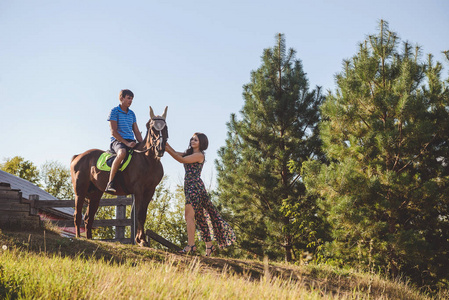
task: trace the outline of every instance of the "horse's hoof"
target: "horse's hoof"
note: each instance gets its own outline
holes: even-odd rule
[[[148,242],[144,240],[139,240],[141,241],[136,241],[139,246],[142,247],[149,247],[149,243]]]

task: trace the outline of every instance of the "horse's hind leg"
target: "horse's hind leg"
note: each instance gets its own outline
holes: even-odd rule
[[[86,231],[86,236],[88,239],[92,239],[92,228],[94,220],[94,217],[98,209],[100,200],[104,192],[97,189],[89,194],[88,199],[89,197],[89,204],[84,218]]]
[[[80,232],[81,223],[82,217],[82,211],[88,190],[89,182],[89,177],[83,169],[83,162],[82,157],[80,158],[74,155],[70,168],[73,188],[75,196],[75,204],[74,221],[76,237],[78,238],[81,237]]]
[[[79,238],[80,236],[80,229],[82,217],[82,210],[85,198],[84,196],[81,196],[77,194],[75,194],[75,203],[74,222],[76,234],[76,237]]]

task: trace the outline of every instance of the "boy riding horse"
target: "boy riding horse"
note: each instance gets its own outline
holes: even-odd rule
[[[105,192],[112,193],[116,192],[116,189],[114,185],[114,178],[117,171],[122,162],[125,158],[128,150],[136,146],[136,138],[138,142],[142,142],[143,140],[136,121],[136,117],[133,111],[128,108],[131,106],[134,95],[133,92],[127,89],[125,89],[120,91],[119,97],[120,103],[117,107],[112,108],[107,120],[110,122],[111,133],[112,135],[110,149],[118,155],[112,164],[108,183]]]

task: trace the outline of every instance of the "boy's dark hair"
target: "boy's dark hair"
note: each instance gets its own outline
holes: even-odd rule
[[[132,98],[134,98],[134,96],[133,92],[128,89],[124,89],[120,91],[119,98],[123,98],[122,97],[124,98],[129,95]]]

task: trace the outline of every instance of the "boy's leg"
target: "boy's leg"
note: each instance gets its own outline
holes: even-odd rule
[[[126,156],[127,150],[125,145],[121,143],[117,142],[113,147],[117,155],[116,159],[113,162],[110,173],[109,177],[109,181],[106,188],[105,192],[116,192],[113,181],[119,167]]]

